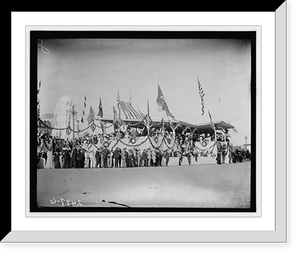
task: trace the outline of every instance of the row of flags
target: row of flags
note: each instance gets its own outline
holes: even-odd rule
[[[114,123],[122,124],[121,115],[122,111],[126,119],[142,120],[146,125],[152,122],[150,115],[149,103],[149,99],[147,99],[147,115],[143,114],[139,109],[137,110],[132,106],[131,101],[131,94],[129,102],[121,101],[119,92],[118,90],[117,97],[117,109],[112,105],[113,115],[113,119]],[[156,101],[157,105],[157,108],[159,112],[165,111],[167,117],[172,119],[172,122],[176,120],[174,116],[171,112],[168,106],[160,85],[158,85],[158,92]],[[197,78],[198,88],[198,92],[200,96],[201,108],[201,113],[203,116],[205,112],[205,108],[204,99],[205,93],[201,84],[198,77]],[[88,124],[92,123],[95,117],[95,113],[92,107],[90,108],[87,119]],[[103,110],[101,96],[99,99],[99,103],[97,116],[103,118]],[[210,124],[211,128],[215,131],[216,127],[212,119],[210,111],[208,109],[209,120],[210,118]],[[85,94],[84,100],[83,113],[81,120],[83,124],[83,116],[85,115],[85,111],[87,106],[87,99]],[[237,132],[237,129],[233,129],[234,132]]]
[[[95,115],[93,108],[90,105],[90,108],[89,113],[87,118],[88,124],[92,123],[94,121]],[[99,103],[98,112],[97,116],[101,116],[99,117],[103,118],[103,111],[101,98],[100,96]],[[85,116],[85,110],[87,106],[87,98],[85,94],[83,106],[83,111],[81,121],[82,124],[84,121],[83,117]]]

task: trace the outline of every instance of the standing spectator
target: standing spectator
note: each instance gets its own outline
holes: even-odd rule
[[[147,166],[147,152],[145,148],[142,153],[142,158],[141,156],[142,162],[142,166]]]
[[[51,168],[49,169],[53,168],[53,142],[51,136],[50,138],[46,140],[45,138],[44,142],[47,149],[47,153],[46,164],[45,168]]]
[[[60,152],[59,156],[60,168],[63,168],[63,152]]]
[[[75,145],[73,148],[72,155],[72,159],[71,157],[72,161],[72,168],[77,168],[77,149]]]
[[[166,150],[164,155],[166,160],[166,166],[168,166],[170,155],[169,150]]]
[[[121,167],[126,167],[126,148],[123,148],[122,152],[121,153]]]
[[[151,148],[148,148],[147,155],[147,166],[152,166],[151,163],[153,164],[152,157],[152,153],[150,149]]]
[[[95,162],[96,160],[95,166],[96,168],[100,167],[101,169],[101,157],[99,149],[97,149],[95,155]]]
[[[188,160],[189,165],[191,165],[191,154],[190,150],[187,150],[186,156]]]
[[[63,168],[70,168],[70,151],[67,147],[63,152]]]
[[[108,156],[108,167],[113,168],[114,164],[114,163],[113,159],[114,161],[113,156],[113,151],[110,151],[109,155]]]
[[[151,161],[152,159],[152,165],[150,166],[156,166],[156,151],[154,148],[152,151]]]
[[[157,166],[162,166],[162,158],[163,154],[162,154],[161,150],[157,150]]]
[[[132,167],[133,153],[132,149],[129,149],[128,152],[127,163],[127,167]]]
[[[90,161],[89,152],[86,150],[84,153],[84,160],[85,158],[84,163],[84,168],[89,168],[90,166]],[[79,163],[80,161],[79,167],[80,167],[82,166],[81,161],[79,158],[79,157],[83,151],[81,150],[80,150],[78,158]]]
[[[89,152],[90,164],[90,168],[95,168],[96,164],[96,162],[94,150],[93,150]]]
[[[85,166],[85,154],[83,149],[79,149],[78,152],[78,159],[77,168],[84,168]]]
[[[54,153],[54,157],[53,155],[54,159],[54,168],[60,168],[60,162],[59,158],[60,154],[58,148]]]
[[[178,150],[179,162],[180,167],[181,166],[183,159],[183,152],[179,151]]]
[[[108,167],[108,159],[110,152],[107,148],[106,146],[103,150],[102,155],[103,153],[103,167],[106,168]]]
[[[138,149],[137,152],[137,165],[138,167],[142,167],[142,154],[140,149]]]
[[[117,167],[121,167],[119,165],[119,160],[120,152],[118,147],[116,147],[116,148],[113,152],[113,157],[115,164],[116,169]]]

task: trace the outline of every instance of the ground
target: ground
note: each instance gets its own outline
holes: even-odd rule
[[[230,164],[216,165],[218,164],[208,164],[184,166],[122,168],[92,169],[37,169],[37,201],[39,206],[56,207],[68,206],[81,207],[187,207],[212,208],[216,207],[221,208],[250,208],[250,162]]]

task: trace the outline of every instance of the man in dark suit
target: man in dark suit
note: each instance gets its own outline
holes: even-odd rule
[[[96,168],[98,168],[98,165],[101,169],[101,155],[99,150],[96,150],[95,156],[96,162]]]
[[[72,153],[72,158],[71,156],[72,162],[72,166],[70,167],[75,168],[77,168],[77,149],[78,148],[74,147]]]
[[[166,159],[166,166],[168,166],[170,155],[169,150],[166,150],[165,153],[165,155],[164,155]]]
[[[118,167],[120,167],[119,164],[120,151],[118,147],[114,150],[113,155],[113,157],[115,164],[116,169]]]
[[[63,168],[70,168],[69,164],[70,162],[70,154],[69,149],[66,148],[63,152]]]
[[[85,160],[84,150],[82,148],[80,151],[79,149],[78,158],[78,167],[80,168],[84,168],[84,164]]]
[[[106,168],[107,168],[107,161],[110,151],[106,148],[108,147],[105,147],[102,152],[103,160],[103,167]]]

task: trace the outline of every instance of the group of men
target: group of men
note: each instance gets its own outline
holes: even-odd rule
[[[164,151],[156,149],[146,149],[142,150],[137,148],[131,148],[129,149],[125,148],[121,149],[117,147],[113,150],[109,150],[106,146],[100,149],[88,151],[78,146],[76,146],[71,149],[69,148],[65,148],[60,152],[55,152],[55,157],[45,157],[44,161],[46,162],[45,166],[52,166],[52,168],[109,168],[132,167],[163,166],[168,166],[169,161],[171,153],[169,149]],[[49,164],[49,161],[55,161],[55,164]],[[61,162],[57,164],[58,160]]]

